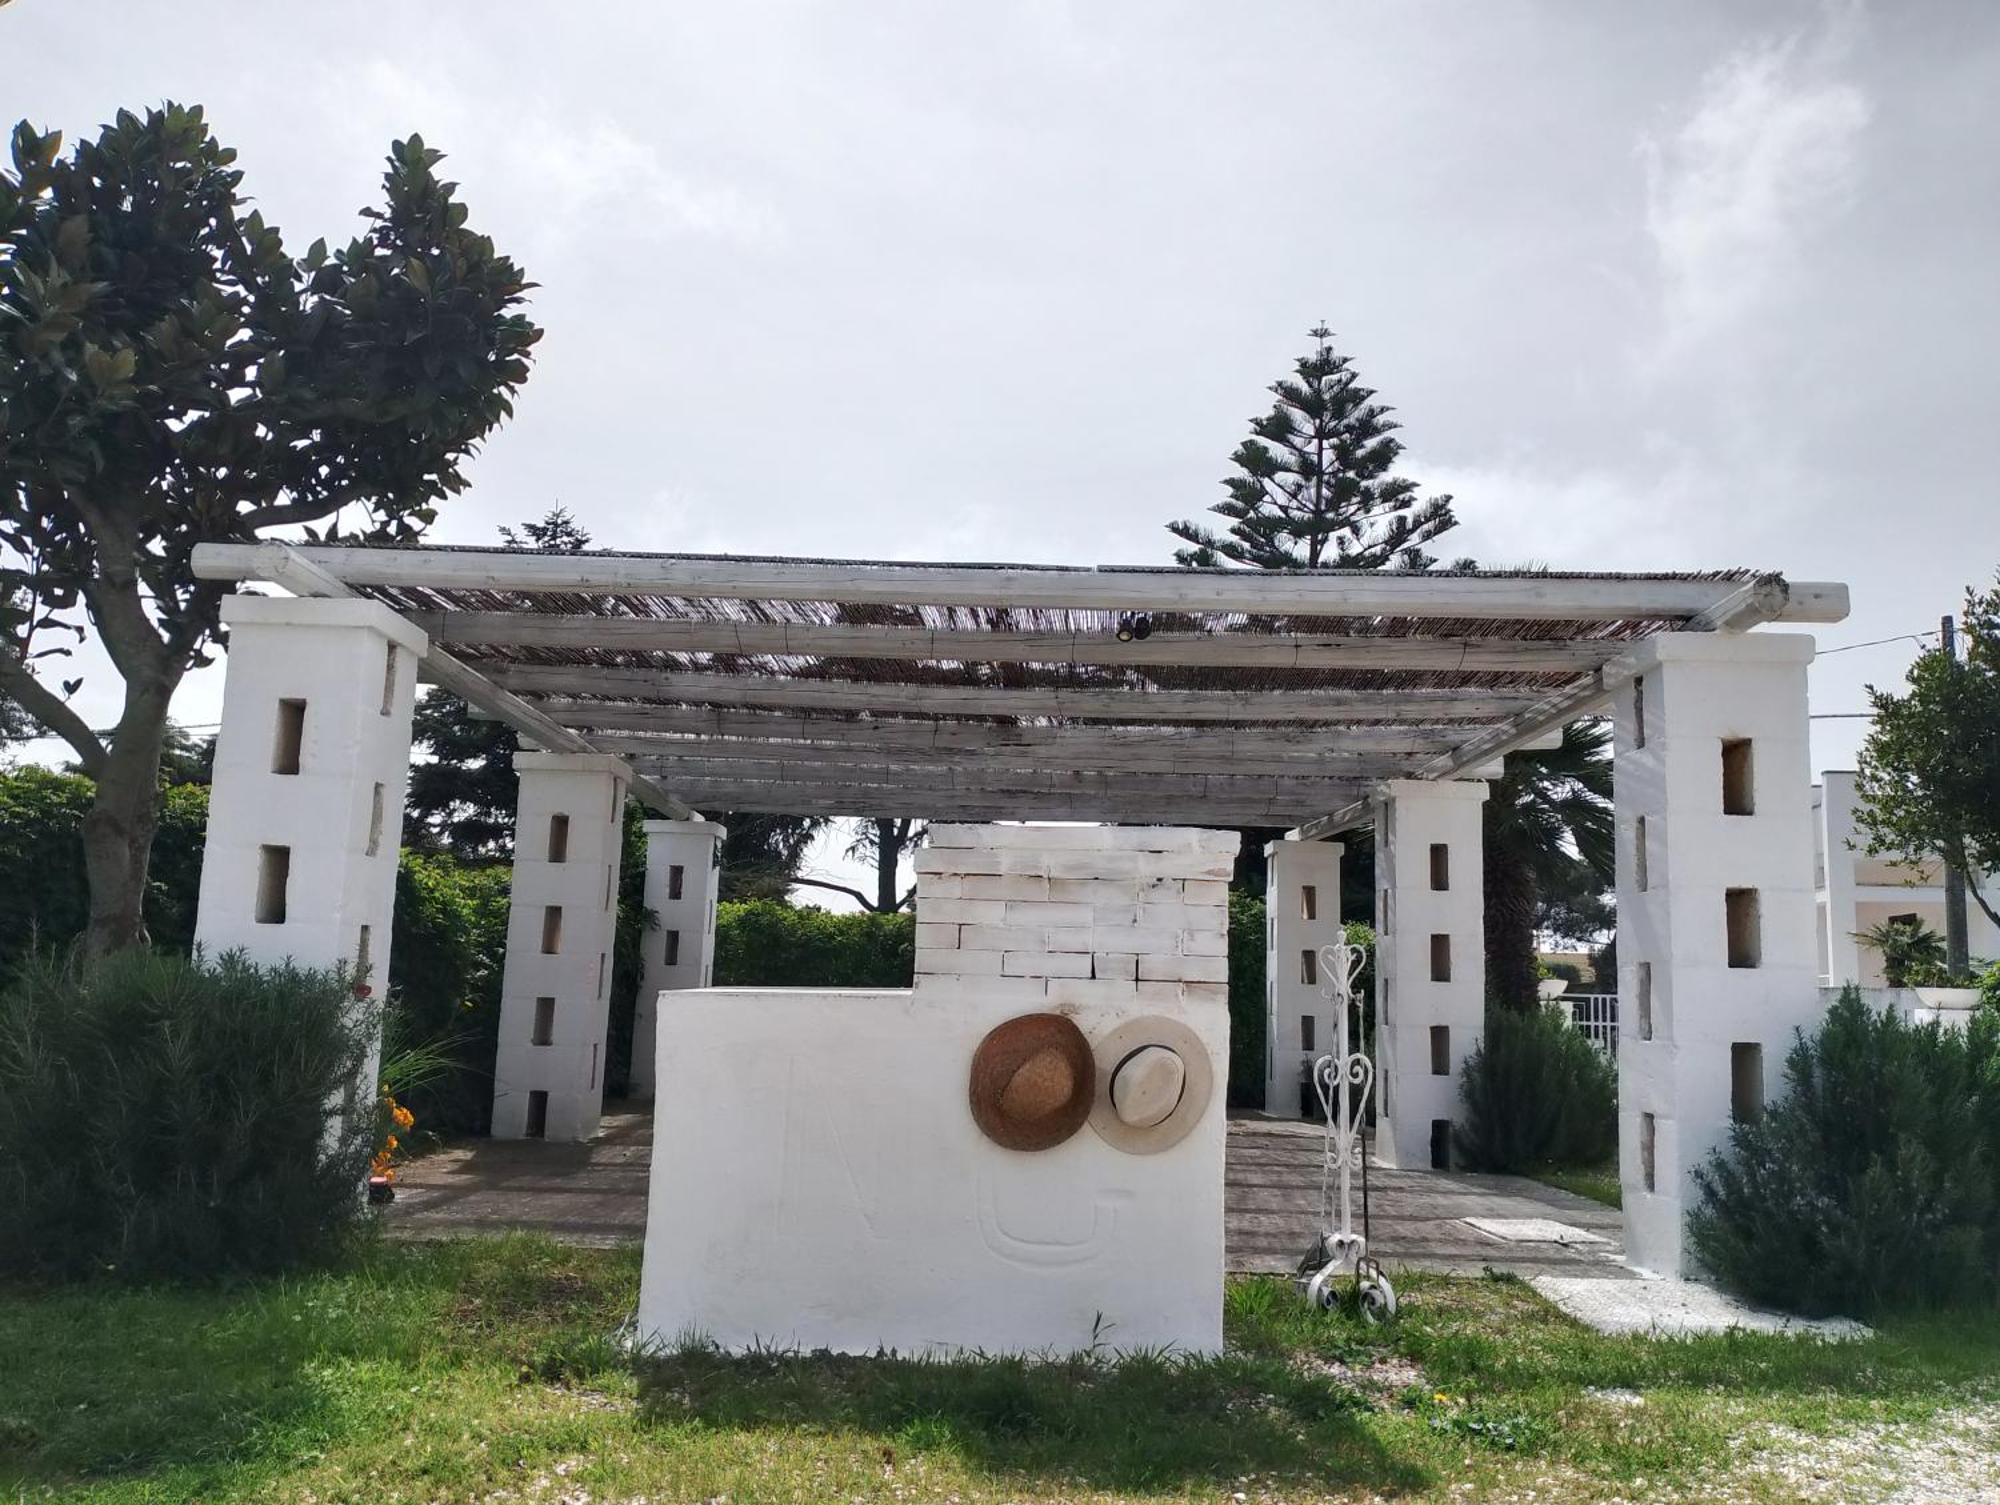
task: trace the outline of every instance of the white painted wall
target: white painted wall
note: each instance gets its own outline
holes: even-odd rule
[[[617,911],[623,808],[629,774],[622,760],[608,755],[520,752],[513,761],[519,780],[513,875],[495,1071],[492,1135],[515,1139],[528,1133],[534,1092],[547,1093],[545,1138],[582,1141],[596,1132],[601,1118],[604,1057]],[[548,1044],[536,1044],[537,1007],[539,999],[553,1000]],[[552,821],[559,816],[568,821],[560,861],[551,860]],[[547,951],[549,909],[561,911],[555,951]]]
[[[1615,736],[1614,797],[1618,844],[1620,1151],[1628,1259],[1640,1267],[1668,1273],[1692,1273],[1683,1242],[1683,1220],[1695,1197],[1691,1171],[1726,1140],[1731,1117],[1732,1045],[1759,1046],[1763,1097],[1776,1097],[1794,1030],[1815,1026],[1823,1011],[1817,982],[1806,681],[1814,640],[1803,634],[1759,632],[1748,634],[1665,634],[1650,640],[1612,673]],[[1753,889],[1758,897],[1759,965],[1729,965],[1726,892]],[[1723,742],[1748,738],[1752,746],[1754,813],[1723,811]],[[1651,1190],[1645,1169],[1644,1115],[1652,1116]]]
[[[1436,782],[1393,780],[1382,785],[1375,802],[1377,911],[1376,993],[1379,1155],[1385,1164],[1412,1169],[1450,1162],[1449,1128],[1461,1115],[1460,1086],[1464,1063],[1483,1036],[1485,986],[1482,807],[1489,789],[1483,780]],[[1449,978],[1434,977],[1434,937],[1442,937]],[[1433,1030],[1442,1030],[1444,1072],[1434,1070]],[[1442,887],[1433,885],[1433,847],[1443,847]]]
[[[1942,934],[1945,928],[1944,890],[1936,863],[1914,868],[1865,854],[1866,840],[1855,827],[1855,773],[1843,770],[1824,771],[1812,795],[1820,980],[1833,988],[1853,983],[1869,989],[1886,985],[1879,953],[1854,938],[1882,921],[1914,913],[1927,927]],[[1974,960],[2000,958],[2000,932],[1977,905],[1967,900],[1968,950]],[[1980,891],[1989,896],[2000,894],[2000,875],[1987,875],[1980,880]]]
[[[918,984],[909,992],[686,990],[659,997],[656,1133],[638,1329],[662,1341],[697,1332],[735,1349],[762,1342],[853,1352],[979,1349],[1008,1352],[1164,1345],[1208,1353],[1221,1347],[1224,1086],[1227,1074],[1226,887],[1236,836],[1176,829],[935,826],[918,863]],[[1069,1014],[1093,1040],[1130,1017],[1162,1014],[1191,1026],[1210,1053],[1215,1091],[1191,1135],[1156,1155],[1117,1151],[1088,1125],[1055,1149],[1031,1154],[1001,1149],[978,1132],[967,1105],[968,1071],[977,1042],[1004,1019],[1045,1009]]]
[[[1302,1088],[1313,1060],[1333,1048],[1335,1024],[1319,986],[1318,955],[1320,947],[1340,942],[1345,936],[1339,912],[1342,845],[1330,842],[1277,841],[1266,845],[1266,1011],[1265,1112],[1279,1117],[1302,1117]]]
[[[218,734],[195,931],[196,943],[212,956],[238,948],[255,961],[329,968],[342,963],[365,972],[379,997],[388,975],[396,874],[408,771],[416,666],[429,645],[425,636],[379,603],[355,600],[311,600],[230,595],[222,604],[222,620],[230,630],[223,712]],[[260,920],[258,899],[267,846],[289,853],[283,922]],[[276,772],[282,700],[304,701],[295,773]]]
[[[727,831],[714,821],[650,820],[644,822],[647,846],[643,903],[657,921],[643,939],[641,984],[635,1008],[629,1077],[630,1094],[638,1099],[653,1097],[657,1034],[657,1002],[660,992],[712,986],[718,879],[717,850]]]

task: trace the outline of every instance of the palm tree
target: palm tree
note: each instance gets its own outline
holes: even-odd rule
[[[1610,735],[1606,723],[1595,721],[1568,725],[1557,748],[1509,754],[1501,777],[1492,781],[1483,814],[1485,942],[1488,986],[1493,999],[1505,1007],[1528,1011],[1538,1005],[1535,935],[1545,898],[1569,900],[1580,889],[1601,891],[1611,885],[1615,872],[1615,829],[1611,801]]]

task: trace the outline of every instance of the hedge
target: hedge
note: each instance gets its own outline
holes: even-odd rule
[[[94,783],[88,777],[32,766],[0,771],[0,871],[17,879],[0,887],[0,965],[20,961],[36,948],[63,948],[86,930],[89,905],[82,836],[82,824],[94,798]],[[162,790],[145,916],[155,946],[183,952],[191,947],[208,803],[207,787],[175,784]]]
[[[717,914],[714,980],[716,986],[753,987],[897,988],[911,987],[914,971],[914,917],[910,914],[836,913],[764,899],[719,904]]]

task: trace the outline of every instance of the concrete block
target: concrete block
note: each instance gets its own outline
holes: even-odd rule
[[[920,950],[943,949],[958,949],[960,926],[950,923],[930,923],[919,921],[915,927],[915,944]]]
[[[961,894],[967,900],[1045,901],[1049,898],[1048,879],[1038,875],[967,875],[961,881]]]
[[[915,912],[920,921],[951,923],[971,925],[998,925],[1004,923],[1006,912],[1005,902],[997,899],[948,899],[928,901],[920,886]]]
[[[1046,984],[1046,1001],[1050,1008],[1130,1004],[1136,1002],[1136,983],[1123,980],[1050,978]]]
[[[1088,977],[1092,975],[1091,956],[1087,953],[1050,953],[1036,951],[999,953],[1003,956],[1002,974],[1010,976],[1025,977]]]
[[[1072,953],[1077,952],[1089,953],[1098,943],[1098,938],[1102,933],[1092,926],[1080,926],[1051,928],[1047,933],[1047,946],[1050,952]]]
[[[919,950],[915,959],[916,975],[981,976],[999,976],[1003,971],[1002,957],[1007,954],[1000,950]]]
[[[1073,902],[1094,905],[1129,905],[1136,902],[1136,880],[1129,878],[1091,877],[1052,877],[1049,886],[1049,899],[1055,902]]]
[[[1097,952],[1091,953],[1089,975],[1112,980],[1136,980],[1137,955],[1132,953],[1109,953]]]
[[[961,926],[959,943],[962,950],[994,951],[1045,951],[1048,947],[1048,930],[1037,927],[997,925],[968,925]]]
[[[1206,880],[1188,880],[1183,885],[1184,900],[1190,905],[1227,906],[1228,886],[1227,881]]]
[[[1057,903],[1028,900],[1024,901],[1009,901],[1007,905],[1006,924],[1013,925],[1056,926],[1087,926],[1093,922],[1092,905],[1077,903]]]

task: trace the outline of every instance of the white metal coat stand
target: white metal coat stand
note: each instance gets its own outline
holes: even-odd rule
[[[1367,948],[1342,942],[1321,947],[1318,955],[1321,996],[1333,1003],[1335,1048],[1312,1063],[1312,1082],[1325,1116],[1319,1233],[1297,1266],[1294,1283],[1309,1303],[1330,1309],[1339,1299],[1337,1280],[1353,1274],[1358,1307],[1365,1319],[1378,1322],[1393,1319],[1398,1305],[1393,1287],[1367,1249],[1366,1222],[1358,1233],[1354,1225],[1354,1179],[1358,1169],[1365,1181],[1366,1123],[1376,1079],[1375,1066],[1367,1051],[1351,1049],[1354,986],[1367,960]]]

